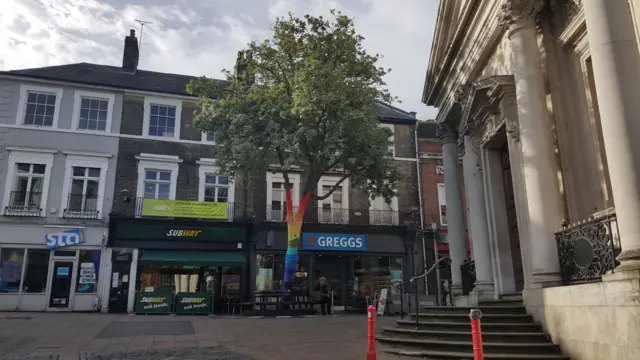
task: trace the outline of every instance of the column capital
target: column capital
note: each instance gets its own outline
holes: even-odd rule
[[[539,13],[544,6],[544,0],[505,0],[501,7],[500,16],[500,20],[503,26],[507,28],[511,32],[524,28],[535,28]]]
[[[457,141],[458,135],[456,131],[453,126],[447,123],[438,123],[436,129],[436,135],[441,143],[456,143]]]

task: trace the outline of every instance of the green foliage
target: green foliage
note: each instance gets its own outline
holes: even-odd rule
[[[227,81],[200,78],[188,85],[188,92],[199,97],[199,109],[195,118],[195,126],[202,130],[216,133],[216,158],[221,170],[232,176],[239,172],[265,173],[270,165],[277,164],[287,180],[291,171],[302,170],[302,193],[314,191],[321,176],[327,172],[338,172],[353,185],[365,188],[371,197],[381,195],[388,199],[395,195],[398,173],[392,162],[390,130],[379,126],[376,110],[379,102],[391,103],[394,99],[386,88],[383,78],[388,71],[376,65],[381,55],[369,55],[362,46],[363,38],[356,33],[352,19],[332,10],[332,20],[307,15],[301,19],[289,15],[288,19],[278,19],[273,27],[273,38],[260,43],[251,43],[240,53],[235,73],[224,71]]]

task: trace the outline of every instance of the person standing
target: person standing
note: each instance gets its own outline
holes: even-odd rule
[[[332,310],[331,306],[330,289],[330,285],[327,280],[324,276],[319,278],[314,290],[319,293],[319,299],[321,307],[322,315],[330,315]]]

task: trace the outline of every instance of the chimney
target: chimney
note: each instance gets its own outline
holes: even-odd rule
[[[134,72],[137,70],[139,55],[138,43],[137,39],[135,35],[135,29],[130,29],[130,35],[125,37],[122,67],[125,71]]]
[[[417,115],[417,112],[413,111],[409,112],[409,114],[415,119]]]
[[[255,80],[254,77],[246,72],[247,66],[249,61],[251,60],[252,56],[251,52],[247,51],[238,51],[238,54],[235,67],[235,77],[243,82],[247,85],[253,84]]]

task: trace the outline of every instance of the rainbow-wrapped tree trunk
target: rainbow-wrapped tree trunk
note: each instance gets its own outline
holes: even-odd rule
[[[285,269],[283,285],[285,290],[291,290],[293,283],[294,275],[299,261],[298,248],[300,243],[303,220],[307,205],[312,196],[311,192],[307,193],[301,200],[298,209],[294,215],[293,210],[291,188],[287,186],[285,190],[286,202],[286,217],[288,232],[288,245],[285,257]]]

